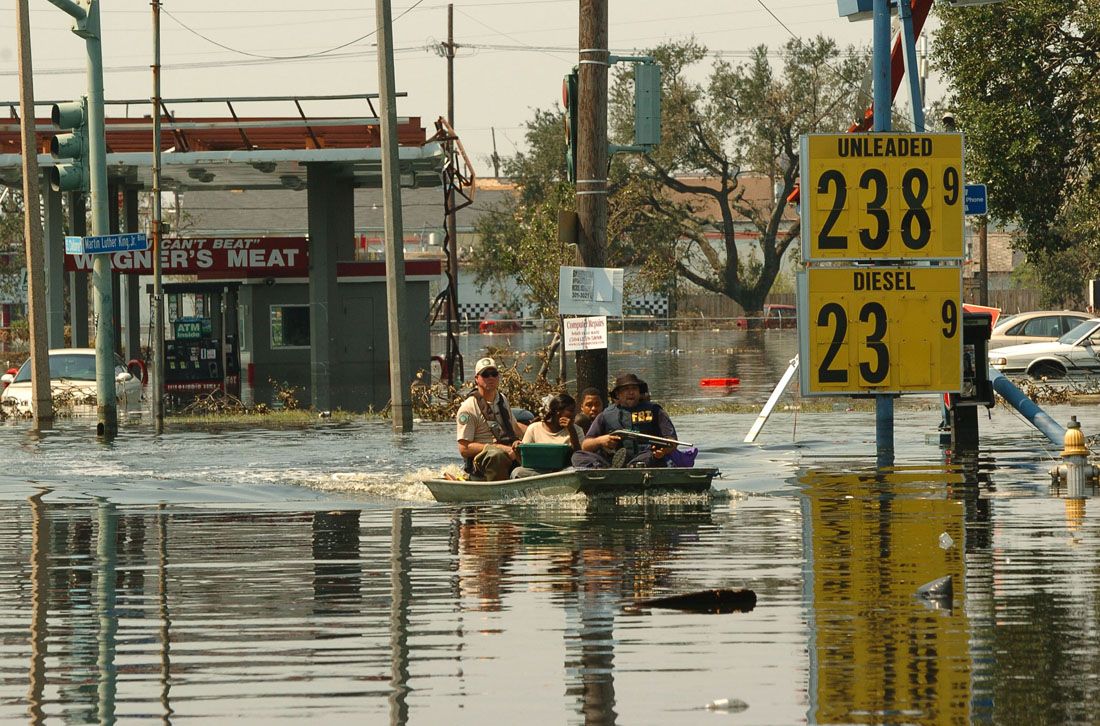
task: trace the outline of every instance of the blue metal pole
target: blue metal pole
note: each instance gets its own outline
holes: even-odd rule
[[[913,23],[910,0],[898,0],[898,13],[901,24],[901,31],[905,52],[906,75],[909,82],[910,96],[910,103],[912,108],[913,130],[918,133],[923,133],[925,129],[923,106],[923,98],[920,86],[920,77],[917,61]]]
[[[888,0],[875,0],[873,8],[873,61],[874,97],[874,132],[890,132],[891,122],[890,116],[892,89],[890,75],[890,21]],[[894,462],[894,401],[891,395],[876,395],[876,438],[877,462],[880,467],[892,466]]]
[[[1057,446],[1064,446],[1066,429],[1056,422],[1007,378],[999,371],[990,366],[988,374],[994,389],[999,394],[1052,442]]]

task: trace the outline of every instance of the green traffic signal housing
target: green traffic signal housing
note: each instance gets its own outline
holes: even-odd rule
[[[78,101],[54,104],[51,111],[51,121],[56,128],[72,130],[70,133],[55,135],[50,142],[50,154],[58,159],[72,159],[71,163],[56,164],[49,172],[51,188],[55,191],[88,191],[90,186],[90,174],[88,156],[87,122],[88,118],[87,97]]]

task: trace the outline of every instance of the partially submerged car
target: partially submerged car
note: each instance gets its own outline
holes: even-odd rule
[[[1069,375],[1082,375],[1100,373],[1100,318],[1092,318],[1079,324],[1055,341],[1026,344],[996,348],[989,351],[989,363],[993,367],[1008,376],[1025,374],[1035,378],[1063,378]]]
[[[94,404],[96,395],[96,350],[91,348],[49,349],[50,388],[52,398],[64,397],[75,406]],[[5,374],[2,378],[7,384],[0,396],[0,404],[11,408],[16,413],[30,413],[33,408],[33,393],[31,385],[31,362],[28,358],[15,374]],[[142,395],[142,381],[131,374],[122,358],[114,354],[114,377],[117,402],[127,410],[140,410]]]
[[[797,310],[795,306],[783,304],[765,304],[762,311],[763,325],[764,329],[788,329],[797,327]],[[745,329],[749,327],[749,319],[745,317],[740,317],[735,321],[738,328]]]
[[[511,312],[503,310],[500,310],[488,313],[479,325],[479,333],[495,334],[497,333],[510,334],[520,332],[520,323]]]

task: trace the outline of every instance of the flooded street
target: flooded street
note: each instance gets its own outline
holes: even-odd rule
[[[980,421],[983,443],[977,456],[958,457],[925,439],[939,423],[939,410],[897,409],[895,468],[875,470],[873,411],[777,412],[753,445],[741,443],[755,415],[705,412],[713,393],[699,390],[702,376],[738,376],[743,384],[724,399],[760,405],[795,352],[793,330],[750,343],[735,333],[627,333],[609,368],[635,371],[651,382],[655,400],[694,403],[702,412],[675,417],[679,436],[701,447],[697,464],[722,470],[710,495],[599,500],[576,496],[457,506],[434,503],[420,479],[457,464],[453,423],[418,423],[413,433],[395,438],[387,421],[321,426],[305,431],[189,431],[173,425],[157,439],[147,418],[107,444],[96,441],[93,421],[71,418],[36,436],[25,422],[0,423],[0,583],[0,721],[7,723],[244,723],[541,724],[941,724],[1095,724],[1100,710],[1100,533],[1096,497],[1069,500],[1052,491],[1048,474],[1059,452],[1012,411],[1000,405]],[[639,599],[713,588],[753,589],[758,599],[752,611],[718,615],[629,607]],[[1097,407],[1050,406],[1046,410],[1059,423],[1076,414],[1087,437],[1100,432]],[[954,594],[939,602],[916,597],[920,585],[950,575]],[[496,340],[468,335],[466,360]]]

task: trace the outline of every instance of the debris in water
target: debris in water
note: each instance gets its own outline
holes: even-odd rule
[[[954,543],[954,541],[950,535],[946,532],[943,532],[939,537],[938,541],[941,548],[945,550],[950,548]]]
[[[953,599],[953,585],[952,576],[948,575],[929,582],[919,587],[917,591],[917,596],[947,608],[951,607]]]
[[[637,601],[627,606],[630,609],[657,608],[675,609],[687,612],[723,614],[738,612],[751,612],[756,604],[756,594],[751,590],[714,589]]]
[[[749,708],[748,704],[738,699],[725,698],[712,701],[703,707],[708,710],[735,712],[740,712]]]

